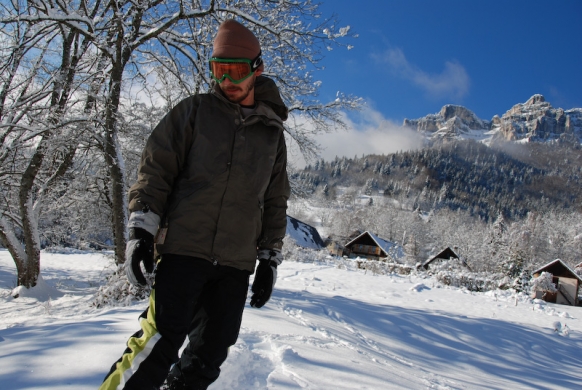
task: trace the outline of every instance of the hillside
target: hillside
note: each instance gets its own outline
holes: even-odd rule
[[[565,110],[552,108],[541,96],[536,95],[525,103],[516,105],[502,117],[490,121],[480,120],[471,110],[458,106],[446,106],[439,112],[414,121],[405,121],[405,125],[414,129],[425,137],[425,148],[384,155],[375,154],[336,158],[331,161],[319,160],[290,175],[296,195],[288,213],[324,228],[325,234],[337,242],[344,242],[355,232],[369,230],[402,246],[406,254],[405,262],[410,265],[423,261],[448,246],[455,247],[476,271],[499,272],[513,278],[518,270],[531,270],[558,257],[572,266],[578,265],[582,249],[582,226],[579,222],[582,209],[582,159],[580,109]],[[566,121],[559,120],[556,125],[568,123],[568,127],[540,127],[539,123],[550,123],[553,116],[560,115],[567,112]],[[505,130],[510,125],[523,130],[510,141]]]
[[[416,151],[404,152],[383,156],[373,155],[350,158],[339,158],[328,162],[321,160],[294,174],[293,178],[306,194],[322,193],[333,194],[336,187],[354,187],[364,195],[381,193],[385,196],[413,203],[413,208],[427,211],[432,209],[445,207],[455,210],[460,208],[487,220],[493,219],[500,213],[510,219],[522,218],[531,210],[547,210],[563,208],[579,211],[582,198],[582,148],[565,144],[497,144],[490,147],[474,141],[453,141]]]

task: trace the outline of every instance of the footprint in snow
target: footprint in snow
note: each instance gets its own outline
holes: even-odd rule
[[[413,291],[420,292],[424,290],[430,290],[430,288],[424,284],[423,283],[419,283],[410,288],[410,291]]]

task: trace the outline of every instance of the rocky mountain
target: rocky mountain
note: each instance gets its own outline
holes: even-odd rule
[[[551,213],[557,210],[571,210],[578,213],[582,207],[582,107],[568,110],[552,107],[542,95],[534,95],[524,103],[517,104],[500,117],[496,115],[490,120],[479,119],[470,109],[456,105],[446,105],[437,113],[413,120],[406,119],[403,125],[424,134],[429,142],[421,149],[388,154],[336,158],[331,161],[318,160],[290,176],[296,193],[336,202],[353,203],[358,196],[377,196],[406,208],[423,211],[440,209],[463,210],[483,221],[494,221],[500,214],[511,220],[523,219],[531,212]]]
[[[437,114],[430,114],[420,119],[405,119],[402,125],[426,134],[430,140],[447,139],[475,139],[487,143],[497,139],[526,142],[539,142],[555,140],[560,140],[573,143],[582,143],[582,108],[575,108],[567,110],[560,108],[554,108],[541,94],[536,94],[525,102],[517,104],[500,117],[496,115],[489,121],[480,119],[470,110],[462,106],[454,105],[445,105]]]

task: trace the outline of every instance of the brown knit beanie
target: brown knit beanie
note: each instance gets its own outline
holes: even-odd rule
[[[243,25],[232,19],[227,19],[220,25],[213,44],[213,50],[212,57],[225,58],[244,58],[252,60],[259,54],[261,50],[259,41],[253,33]],[[258,68],[263,71],[263,64]]]

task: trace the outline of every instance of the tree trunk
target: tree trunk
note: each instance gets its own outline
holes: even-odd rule
[[[19,194],[19,205],[26,255],[24,261],[15,261],[17,268],[17,274],[18,284],[28,288],[35,287],[40,271],[40,239],[38,231],[38,218],[34,209],[32,197],[34,181],[39,171],[45,156],[51,134],[47,131],[43,136],[21,179]]]
[[[13,230],[4,217],[0,217],[0,243],[7,248],[15,263],[17,270],[17,285],[21,285],[21,280],[26,281],[30,280],[30,270],[27,269],[27,256]]]
[[[115,257],[116,264],[123,264],[125,260],[126,232],[126,227],[127,215],[126,217],[127,204],[125,192],[124,167],[120,147],[117,141],[117,117],[120,100],[123,66],[120,64],[114,64],[111,76],[109,88],[109,96],[106,107],[106,114],[105,129],[106,135],[104,148],[105,156],[105,160],[109,170],[111,182],[110,193],[110,197],[112,204],[112,230],[114,235]]]
[[[108,134],[105,147],[105,160],[107,164],[111,180],[110,193],[110,197],[112,204],[112,230],[114,235],[115,257],[116,264],[121,264],[125,262],[125,253],[126,239],[125,235],[126,229],[126,206],[124,176],[122,165],[118,152],[115,134]]]

